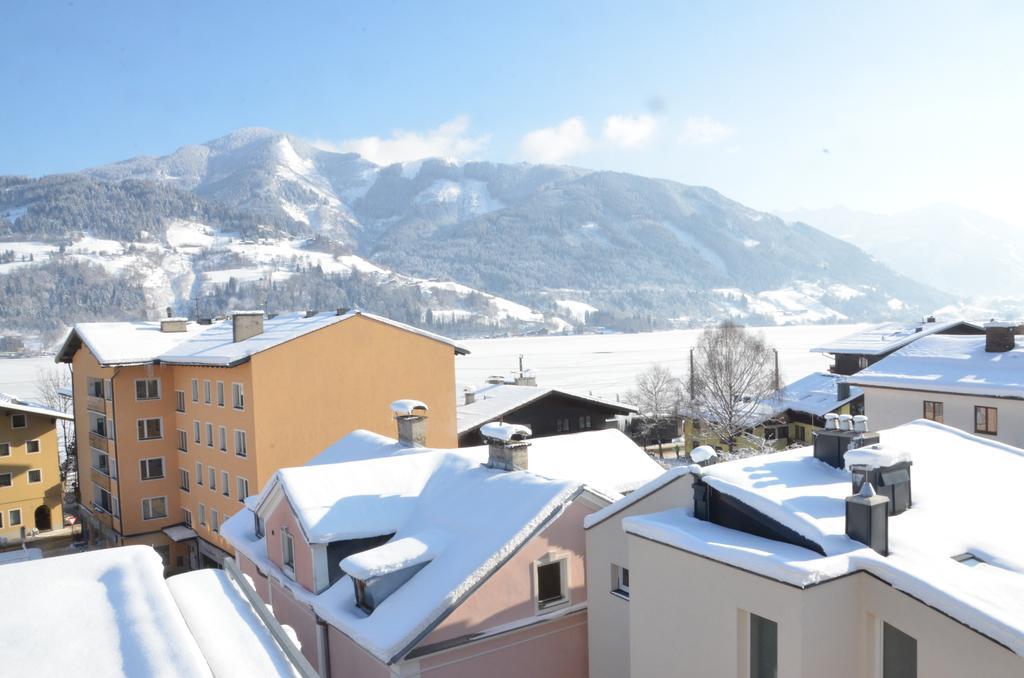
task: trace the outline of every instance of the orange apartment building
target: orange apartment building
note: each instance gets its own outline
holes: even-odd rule
[[[82,516],[95,538],[112,545],[149,544],[159,551],[172,572],[221,562],[229,546],[219,533],[221,525],[280,468],[301,465],[316,452],[357,428],[386,433],[394,429],[387,405],[402,395],[414,394],[430,406],[435,423],[428,443],[435,446],[456,445],[454,356],[467,351],[445,338],[368,313],[340,311],[319,313],[301,312],[265,317],[262,312],[236,312],[231,319],[205,324],[170,317],[157,322],[90,323],[75,325],[56,359],[72,365],[75,422],[78,436]]]
[[[19,539],[23,529],[28,533],[38,530],[43,531],[63,526],[62,503],[62,486],[59,467],[58,436],[56,426],[57,419],[70,419],[70,416],[41,404],[31,402],[0,392],[0,538]]]

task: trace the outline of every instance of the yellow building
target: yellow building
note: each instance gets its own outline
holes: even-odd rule
[[[240,312],[224,321],[204,325],[174,318],[153,322],[79,324],[71,331],[57,359],[72,364],[75,420],[79,443],[80,481],[84,517],[96,536],[110,544],[148,543],[159,551],[172,571],[197,568],[206,561],[220,562],[227,546],[218,530],[279,468],[302,465],[317,452],[358,427],[390,435],[394,425],[388,405],[399,398],[415,398],[429,404],[433,424],[427,442],[436,448],[456,445],[454,355],[467,352],[445,338],[363,312],[324,313],[288,313],[265,318],[263,312]]]
[[[71,419],[71,416],[51,409],[43,405],[26,401],[0,392],[0,489],[0,537],[20,538],[22,527],[28,534],[36,530],[42,531],[63,527],[62,500],[62,487],[59,465],[57,419]]]

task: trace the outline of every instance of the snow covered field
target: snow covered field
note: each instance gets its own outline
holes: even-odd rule
[[[525,337],[467,340],[461,342],[471,351],[471,355],[458,357],[456,361],[457,380],[460,387],[480,384],[490,375],[505,375],[516,369],[519,354],[524,354],[524,366],[535,371],[539,385],[557,387],[612,398],[619,397],[633,386],[636,376],[652,363],[660,362],[681,376],[687,371],[689,348],[696,342],[701,330],[693,329],[634,334]],[[867,326],[863,324],[844,324],[753,328],[764,333],[768,342],[779,350],[783,383],[789,383],[814,371],[827,369],[829,361],[826,356],[809,352],[810,348],[857,331]]]
[[[49,369],[57,366],[54,362],[52,357],[35,357],[31,358],[11,359],[0,359],[0,392],[6,392],[23,398],[38,399],[39,393],[37,375],[41,368]]]

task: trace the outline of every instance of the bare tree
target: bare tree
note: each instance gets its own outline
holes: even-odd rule
[[[41,401],[50,409],[69,414],[73,413],[72,399],[62,393],[71,387],[71,377],[70,370],[63,366],[54,365],[47,367],[42,367],[37,370],[36,380]],[[74,443],[73,436],[74,430],[72,421],[60,419],[58,420],[66,452],[71,450]]]
[[[734,453],[737,444],[751,428],[775,413],[771,403],[779,397],[779,380],[776,351],[767,345],[762,335],[750,333],[729,320],[717,327],[704,330],[691,352],[688,407],[690,416],[699,421],[702,429],[712,434],[728,447],[730,455]]]
[[[673,419],[678,416],[682,394],[680,382],[667,367],[660,364],[652,364],[649,368],[637,376],[635,388],[626,394],[626,400],[640,411],[637,418],[638,433],[644,438],[645,445],[651,434],[658,434],[658,456],[663,458],[662,439],[660,434]]]

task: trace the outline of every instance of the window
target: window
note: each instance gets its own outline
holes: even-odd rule
[[[198,462],[195,465],[195,476],[197,485],[202,486],[203,484],[203,465]]]
[[[199,421],[193,421],[193,434],[194,443],[198,445],[201,444],[201,425]]]
[[[91,467],[106,476],[112,476],[110,465],[111,460],[108,454],[100,450],[91,447],[92,462]]]
[[[142,419],[137,420],[137,427],[138,439],[141,441],[145,440],[160,439],[162,436],[162,419],[158,418]]]
[[[144,520],[149,520],[163,518],[167,518],[167,506],[166,497],[152,497],[142,499],[142,511]]]
[[[212,400],[211,395],[211,380],[204,380],[203,387],[204,385],[204,400],[205,404],[211,404]]]
[[[33,484],[42,482],[42,476],[41,469],[30,469],[28,472],[28,483]]]
[[[239,383],[232,383],[232,390],[233,408],[240,410],[244,409],[244,395],[243,384]]]
[[[247,456],[247,450],[246,435],[245,431],[239,430],[235,430],[235,454],[238,456],[243,457]]]
[[[229,475],[228,471],[221,470],[221,491],[223,496],[230,497],[230,490]]]
[[[192,401],[196,404],[199,400],[199,388],[197,379],[191,379],[191,391]]]
[[[237,498],[239,502],[244,502],[249,495],[248,480],[240,476],[236,477],[237,493]]]
[[[997,408],[980,406],[975,406],[975,432],[985,434],[996,435],[998,421]]]
[[[293,537],[287,529],[281,528],[282,544],[282,564],[287,574],[294,575],[294,548]]]
[[[4,521],[3,514],[4,513],[0,512],[0,528],[3,528],[4,526]]]
[[[223,407],[225,406],[225,387],[224,382],[218,381],[216,385],[217,403],[218,406]]]
[[[188,452],[188,439],[187,432],[179,429],[177,432],[177,449],[182,452]]]
[[[10,456],[11,452],[10,451],[10,443],[0,443],[0,457]]]
[[[27,440],[26,443],[26,453],[30,454],[40,453],[40,440]]]
[[[943,403],[935,401],[923,401],[923,417],[926,419],[942,423],[943,421]]]
[[[887,623],[883,622],[882,641],[882,678],[917,678],[917,651],[915,639]]]
[[[802,442],[806,441],[806,429],[804,425],[799,425],[794,425],[794,440]]]
[[[186,492],[190,492],[190,480],[189,473],[187,469],[179,469],[179,488]]]
[[[868,368],[868,358],[865,356],[860,356],[858,359],[858,370],[862,370]]]
[[[568,602],[567,591],[567,562],[565,557],[547,562],[538,562],[535,566],[535,585],[538,610],[544,610]]]
[[[257,538],[261,538],[265,536],[264,533],[263,522],[261,518],[257,512],[253,512],[254,520],[254,531]]]
[[[15,414],[11,416],[11,428],[14,429],[27,428],[27,416],[24,414]]]
[[[5,473],[0,473],[0,488],[5,487],[12,487],[12,473],[7,472]]]
[[[103,386],[104,396],[107,401],[113,401],[113,394],[112,383],[111,379],[103,379]]]
[[[204,503],[200,503],[198,507],[199,517],[199,524],[206,527],[206,507]]]
[[[185,392],[182,390],[176,390],[176,411],[180,413],[185,412]]]
[[[556,420],[556,432],[568,432],[570,429],[570,422],[569,418],[560,418]]]
[[[90,433],[103,438],[108,438],[108,423],[105,416],[91,412],[89,412],[89,431]]]
[[[205,427],[206,433],[206,443],[208,447],[213,447],[214,443],[213,423],[206,423]]]
[[[591,428],[591,415],[586,415],[584,416],[578,416],[578,426],[580,430],[586,430]]]
[[[777,643],[778,627],[776,622],[767,619],[752,613],[749,616],[749,640],[750,678],[776,678],[777,674],[778,659]]]
[[[220,523],[219,518],[219,512],[215,509],[211,509],[210,516],[211,514],[211,523],[210,527],[213,532],[218,532]]]
[[[142,481],[149,480],[164,478],[164,459],[162,458],[150,458],[140,460],[140,473]]]
[[[136,400],[154,400],[160,398],[160,387],[158,379],[136,379],[135,384]]]
[[[93,507],[116,517],[119,516],[119,504],[117,499],[113,497],[109,491],[99,486],[94,484],[94,494]]]
[[[9,526],[11,527],[20,526],[22,523],[22,516],[21,509],[11,509],[8,514],[9,520]]]
[[[88,377],[86,381],[86,389],[88,397],[100,398],[104,398],[104,381],[98,378]]]
[[[612,565],[612,593],[624,598],[629,598],[629,569],[618,565]]]
[[[222,453],[227,451],[227,431],[226,427],[221,426],[219,429],[219,449]]]
[[[183,522],[187,527],[191,528],[193,524],[192,521],[192,514],[190,510],[186,509],[182,509],[183,517]]]
[[[211,466],[208,467],[209,489],[212,491],[216,491],[217,487],[217,474],[215,468]]]

